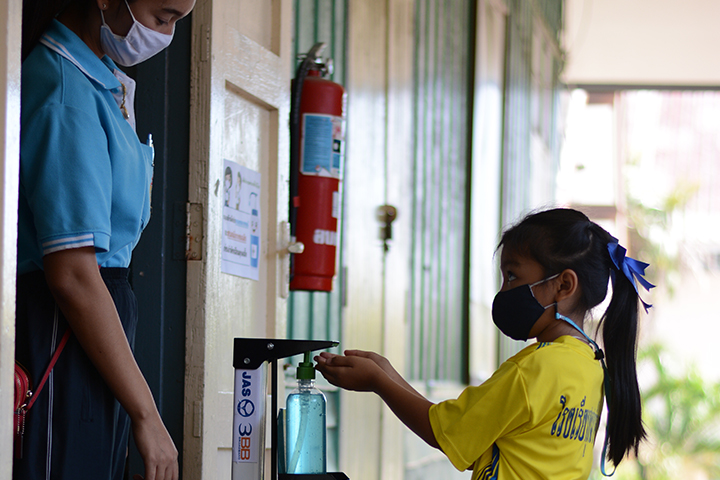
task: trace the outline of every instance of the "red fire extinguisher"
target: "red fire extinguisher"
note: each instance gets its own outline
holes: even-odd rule
[[[338,221],[341,205],[339,189],[343,164],[345,141],[345,91],[342,86],[322,77],[330,74],[331,60],[323,62],[317,58],[325,45],[319,42],[309,52],[297,70],[292,89],[291,122],[290,222],[292,239],[305,245],[303,252],[291,256],[290,290],[331,291],[335,268],[338,239]]]

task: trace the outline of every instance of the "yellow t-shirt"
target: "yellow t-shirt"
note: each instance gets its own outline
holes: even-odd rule
[[[468,387],[457,399],[445,401],[431,407],[429,417],[436,440],[453,465],[461,471],[473,467],[472,480],[529,480],[533,479],[574,480],[588,478],[592,465],[593,447],[603,403],[603,370],[592,349],[585,343],[570,336],[564,336],[551,343],[536,343],[527,347],[501,365],[491,378],[479,386]]]

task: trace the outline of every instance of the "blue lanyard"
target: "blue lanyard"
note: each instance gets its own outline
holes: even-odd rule
[[[604,358],[604,353],[594,341],[576,324],[569,318],[556,312],[556,318],[565,321],[581,333],[591,345],[595,352],[595,358],[600,361],[604,375],[604,393],[608,410],[609,412],[610,398],[610,380],[606,364]],[[600,465],[601,471],[604,476],[612,476],[615,472],[615,467],[610,474],[606,473],[605,465],[606,461],[606,456],[609,440],[609,423],[606,422],[605,440],[603,446],[601,463]]]

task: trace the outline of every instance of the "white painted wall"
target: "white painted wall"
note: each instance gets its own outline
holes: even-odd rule
[[[345,266],[347,273],[342,348],[355,348],[383,352],[383,270],[382,245],[378,235],[377,207],[385,203],[386,179],[385,173],[387,96],[388,0],[373,2],[350,2],[348,6],[348,50],[347,55],[348,127],[347,156],[344,185],[345,193]],[[379,397],[366,393],[342,391],[340,423],[340,468],[351,478],[380,479],[380,469],[383,405]]]
[[[720,40],[720,31],[717,27],[717,20],[720,16],[720,2],[713,0],[575,0],[566,0],[564,47],[567,52],[567,62],[563,76],[567,84],[592,84],[672,86],[720,86],[720,62],[716,62],[716,50]]]

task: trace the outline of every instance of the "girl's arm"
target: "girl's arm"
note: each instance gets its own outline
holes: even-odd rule
[[[379,395],[386,404],[401,421],[416,434],[432,447],[439,448],[432,429],[429,418],[429,409],[433,404],[407,384],[403,378],[391,367],[393,373],[389,373],[368,355],[351,354],[347,356],[342,356],[324,352],[315,358],[318,363],[316,367],[330,383],[344,389],[358,391],[370,391]]]
[[[151,392],[134,358],[113,301],[100,275],[93,246],[60,251],[45,256],[43,262],[46,279],[52,293],[78,341],[117,399],[127,412],[132,422],[133,434],[145,465],[145,479],[150,480],[176,480],[178,476],[177,450],[160,417]]]

